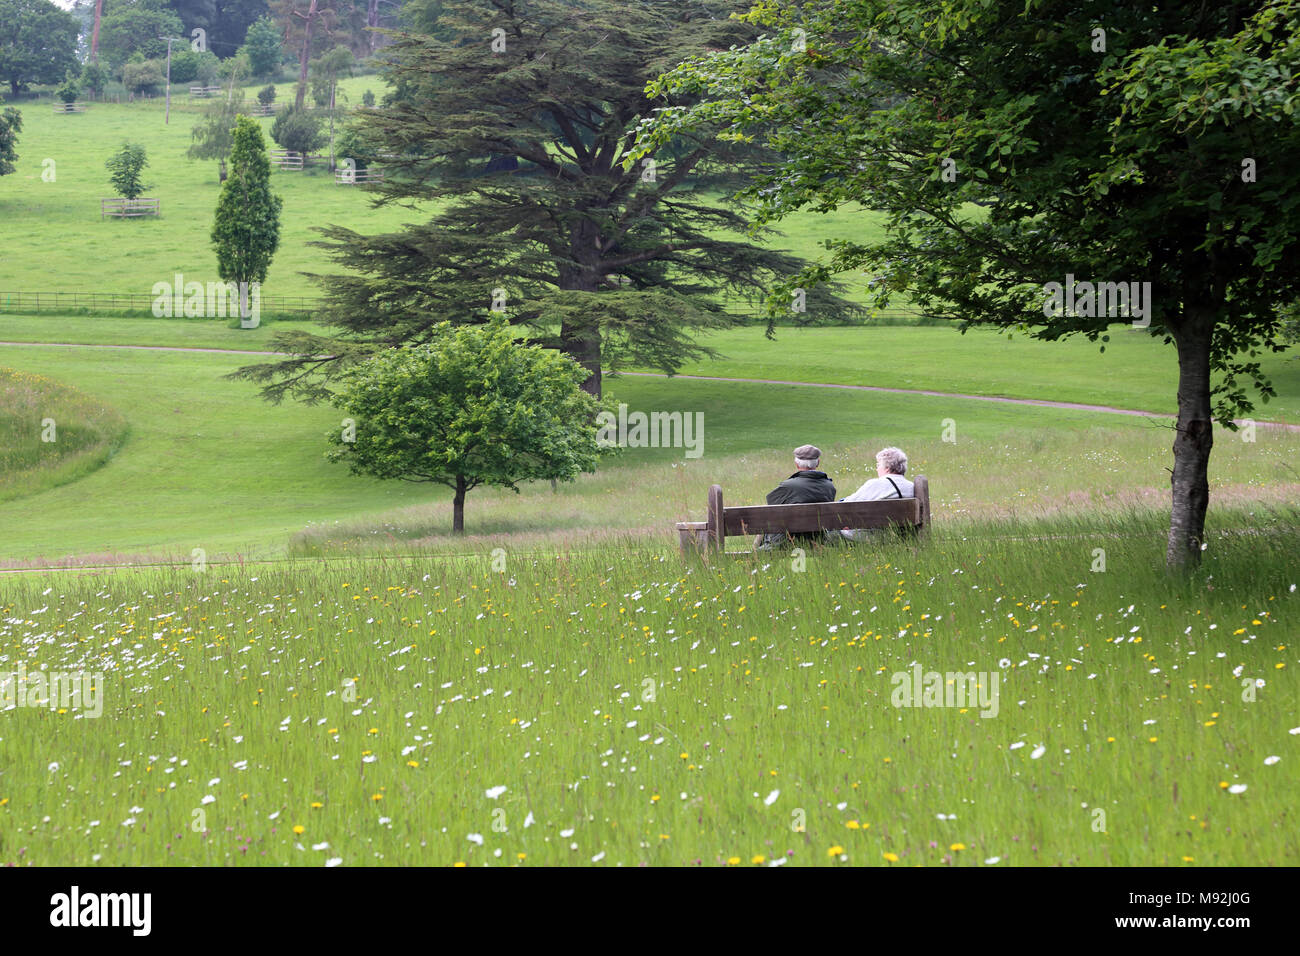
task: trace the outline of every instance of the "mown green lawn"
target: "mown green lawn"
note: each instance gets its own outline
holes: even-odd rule
[[[22,103],[23,127],[18,146],[20,162],[14,174],[0,178],[0,221],[5,222],[5,241],[0,246],[0,292],[80,291],[149,293],[155,282],[172,282],[176,272],[198,281],[217,281],[209,234],[219,189],[216,163],[185,157],[203,102],[191,102],[187,93],[174,95],[170,123],[165,125],[162,98],[128,104],[92,103],[84,114],[56,115],[48,101]],[[338,186],[322,162],[302,172],[274,171],[273,190],[283,198],[281,243],[261,292],[265,295],[318,296],[321,290],[300,273],[335,271],[325,251],[306,244],[320,238],[312,228],[336,223],[366,233],[394,230],[421,217],[408,209],[371,207],[363,188]],[[103,162],[126,141],[141,143],[149,155],[146,195],[162,199],[162,220],[101,221],[99,199],[113,196]],[[823,239],[840,236],[862,240],[879,233],[879,218],[852,208],[829,215],[800,214],[788,220],[767,242],[806,257],[819,257]],[[382,96],[383,80],[369,75],[343,81],[344,91],[356,105],[367,87]],[[293,84],[278,84],[279,102],[292,97]],[[260,118],[269,149],[275,147],[269,136],[272,118]],[[250,103],[261,84],[245,88]],[[852,298],[862,294],[860,284],[850,283]],[[53,182],[42,176],[52,168]]]
[[[857,385],[1074,402],[1173,414],[1178,380],[1173,347],[1117,325],[1104,353],[1081,338],[1052,343],[975,328],[962,335],[946,327],[778,328],[775,341],[767,339],[760,327],[744,327],[709,334],[701,340],[723,354],[719,359],[688,363],[681,374]],[[265,319],[257,329],[241,330],[237,321],[41,315],[0,315],[0,341],[135,345],[268,351],[274,333],[290,328],[329,333],[314,323]],[[1267,403],[1256,396],[1255,420],[1300,423],[1300,348],[1261,357],[1263,367],[1278,395]]]
[[[1170,438],[1161,422],[1133,417],[969,400],[770,385],[626,377],[609,380],[610,393],[634,409],[704,414],[702,456],[688,458],[684,448],[632,448],[555,496],[546,485],[528,487],[520,497],[506,491],[476,490],[466,513],[470,534],[580,534],[618,529],[668,537],[673,520],[699,516],[708,484],[720,480],[733,501],[756,500],[791,469],[788,450],[807,440],[824,447],[826,466],[847,493],[865,478],[873,452],[883,444],[901,444],[912,457],[912,469],[931,475],[938,514],[948,519],[1126,505],[1164,508]],[[122,412],[130,437],[103,468],[70,485],[0,505],[0,559],[25,559],[166,553],[187,560],[193,549],[254,555],[281,553],[295,541],[305,546],[414,540],[448,548],[447,492],[440,487],[356,478],[323,460],[325,433],[342,419],[328,408],[265,404],[252,386],[223,377],[255,357],[241,355],[66,347],[11,346],[0,349],[0,364],[68,382]],[[1300,434],[1262,429],[1253,444],[1221,432],[1212,476],[1229,501],[1275,501],[1295,486],[1294,462]]]
[[[162,98],[128,104],[92,103],[84,114],[56,115],[48,102],[20,104],[24,126],[18,142],[19,164],[15,173],[0,178],[0,219],[5,225],[4,243],[0,243],[0,292],[92,291],[149,294],[155,282],[171,283],[176,272],[196,281],[217,281],[216,262],[209,238],[219,190],[217,163],[185,157],[200,108],[186,94],[174,96],[170,124],[164,125]],[[333,223],[370,231],[392,230],[417,215],[406,209],[373,210],[362,189],[336,185],[322,164],[301,172],[273,172],[273,191],[284,199],[280,247],[262,289],[263,295],[318,295],[301,271],[320,271],[330,263],[322,250],[306,245],[319,237],[310,227]],[[146,195],[161,199],[162,219],[125,221],[101,219],[99,199],[113,196],[104,162],[127,140],[145,146],[149,160]],[[260,119],[270,149],[271,117]],[[350,83],[374,86],[377,78],[363,76]],[[44,181],[42,173],[52,167],[55,181]],[[292,86],[280,85],[281,96],[292,96]]]

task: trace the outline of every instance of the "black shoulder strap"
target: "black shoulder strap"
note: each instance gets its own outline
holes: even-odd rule
[[[897,495],[900,499],[904,497],[901,492],[897,485],[891,477],[885,476],[890,483],[893,487]]]

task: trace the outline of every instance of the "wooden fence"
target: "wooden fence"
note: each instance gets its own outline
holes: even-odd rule
[[[122,313],[150,314],[159,298],[155,293],[86,292],[0,292],[0,314],[22,314],[45,313],[94,315],[99,314]],[[321,302],[314,297],[263,295],[259,298],[262,315],[292,316],[296,318],[309,318],[321,308]],[[175,298],[174,286],[162,295]]]
[[[83,113],[86,109],[86,105],[82,103],[75,103],[67,104],[60,102],[53,104],[54,113],[66,114],[69,113]]]
[[[335,180],[336,184],[352,185],[385,181],[383,169],[369,168],[361,170],[338,168],[335,172]]]
[[[222,91],[222,87],[218,86],[193,86],[189,88],[190,95],[194,97],[204,98],[213,95]]]
[[[284,170],[303,170],[303,154],[299,152],[280,149],[274,149],[270,151],[271,162],[278,168]]]
[[[118,218],[130,218],[150,216],[160,216],[160,200],[155,198],[138,198],[134,199],[116,198],[102,198],[101,203],[101,219],[110,216]]]

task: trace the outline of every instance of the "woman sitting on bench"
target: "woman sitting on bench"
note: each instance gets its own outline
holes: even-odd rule
[[[914,498],[914,484],[904,477],[907,467],[907,457],[901,449],[887,446],[876,454],[877,477],[867,480],[857,491],[841,500],[849,502],[881,500],[893,498]],[[872,532],[845,529],[839,533],[847,540],[862,540]]]

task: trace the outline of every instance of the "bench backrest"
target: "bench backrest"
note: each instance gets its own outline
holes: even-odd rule
[[[855,502],[838,502],[724,507],[721,485],[713,484],[709,490],[706,524],[709,548],[723,550],[726,535],[743,535],[779,532],[812,532],[845,528],[866,529],[898,526],[923,531],[929,526],[931,518],[928,480],[923,474],[914,478],[914,497],[910,498]]]

